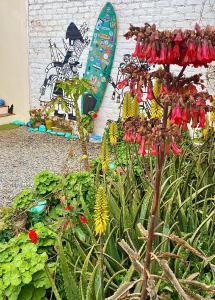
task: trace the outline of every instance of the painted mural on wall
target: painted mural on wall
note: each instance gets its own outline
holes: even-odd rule
[[[111,3],[108,2],[103,8],[98,18],[93,35],[92,41],[90,47],[84,78],[89,80],[93,88],[93,93],[86,93],[82,100],[82,113],[86,114],[90,111],[96,111],[100,107],[109,79],[113,63],[115,52],[117,36],[117,21],[115,11]]]
[[[79,60],[81,55],[84,50],[89,44],[90,41],[87,33],[89,29],[86,23],[84,23],[78,28],[72,21],[68,27],[66,33],[65,39],[63,39],[63,43],[64,51],[60,50],[55,43],[49,40],[49,45],[51,57],[51,62],[47,66],[45,70],[45,78],[43,83],[40,89],[40,97],[39,99],[41,104],[44,105],[52,99],[58,96],[62,96],[62,91],[57,85],[57,81],[62,80],[67,80],[79,76],[79,70],[82,66]]]
[[[113,87],[112,100],[119,104],[119,119],[121,116],[121,110],[125,93],[129,91],[131,89],[128,85],[127,79],[127,75],[125,74],[124,70],[130,68],[135,68],[137,67],[143,71],[150,70],[150,65],[144,60],[140,60],[140,59],[129,54],[125,54],[123,57],[123,61],[119,64],[118,69],[117,75],[115,80],[111,77],[110,76],[109,82],[112,86]],[[142,92],[146,94],[146,92],[144,92],[144,87],[142,87]],[[140,106],[143,110],[143,104],[140,104]]]

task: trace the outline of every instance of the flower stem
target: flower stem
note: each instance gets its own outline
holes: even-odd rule
[[[165,130],[167,125],[168,111],[168,103],[164,103],[163,125],[163,144],[160,148],[160,150],[159,154],[157,158],[157,163],[155,179],[154,188],[154,194],[150,220],[149,226],[147,243],[146,248],[146,253],[144,263],[143,283],[143,287],[140,300],[146,300],[148,293],[147,288],[148,284],[148,280],[150,272],[151,258],[152,247],[153,245],[155,228],[157,223],[157,213],[159,205],[160,199],[160,195],[161,177],[163,169],[165,162]]]
[[[81,116],[80,111],[78,105],[78,99],[73,98],[73,104],[76,116],[76,119],[79,133],[81,146],[82,154],[84,157],[84,166],[86,171],[89,171],[90,167],[88,158],[88,154],[86,140],[84,134],[83,126],[81,122]]]
[[[102,234],[100,237],[100,271],[101,287],[101,300],[105,300],[104,289],[104,262],[103,247],[103,243]]]

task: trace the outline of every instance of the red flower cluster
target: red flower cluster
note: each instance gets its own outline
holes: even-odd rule
[[[73,208],[74,207],[70,204],[65,207],[64,208],[65,211],[71,211]]]
[[[88,223],[87,219],[83,216],[79,216],[79,221],[80,219],[81,223],[86,224]]]
[[[119,82],[118,81],[117,87],[118,89],[122,89],[126,87],[128,83],[128,78],[125,78],[125,79]]]
[[[32,243],[36,244],[38,240],[38,236],[35,230],[33,229],[31,229],[30,231],[29,229],[28,236]]]
[[[139,155],[144,156],[147,154],[149,154],[153,156],[157,156],[159,153],[159,148],[154,141],[148,142],[141,133],[137,132],[137,133],[130,131],[125,131],[124,136],[124,140],[127,142],[139,144],[139,152],[138,150]],[[168,156],[170,152],[170,147],[174,155],[178,155],[182,153],[182,149],[179,147],[177,145],[174,141],[173,139],[172,142],[173,143],[167,143],[165,146],[165,152]]]
[[[183,107],[182,108],[178,102],[174,108],[173,108],[171,113],[170,116],[170,120],[172,124],[181,125],[183,130],[187,130],[187,123],[191,123],[192,128],[204,128],[206,124],[206,115],[207,111],[209,111],[210,107],[206,105],[206,104],[205,100],[200,99],[202,100],[196,101],[194,102],[196,103],[190,103],[190,104]]]
[[[204,29],[200,29],[199,24],[196,25],[194,30],[158,31],[155,25],[150,26],[148,24],[140,28],[131,26],[129,32],[125,36],[128,38],[136,36],[137,41],[133,56],[142,60],[146,59],[150,64],[175,64],[183,66],[191,64],[196,67],[206,65],[214,60],[215,60],[215,28],[208,26]]]
[[[92,116],[93,119],[96,119],[97,117],[97,113],[93,113]]]

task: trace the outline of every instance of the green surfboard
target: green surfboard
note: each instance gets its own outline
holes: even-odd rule
[[[111,71],[114,59],[116,45],[117,35],[117,23],[116,14],[112,5],[109,1],[103,8],[98,18],[93,35],[89,51],[84,78],[88,80],[91,84],[94,92],[86,92],[82,98],[82,113],[86,114],[90,111],[97,111],[100,106],[107,86]]]

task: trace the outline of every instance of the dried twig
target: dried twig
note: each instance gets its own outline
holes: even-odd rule
[[[165,274],[165,275],[170,282],[171,282],[173,286],[179,294],[184,300],[190,300],[190,298],[185,292],[181,286],[178,280],[173,272],[170,268],[167,261],[165,260],[159,260],[153,253],[152,255],[158,262],[162,268]]]

